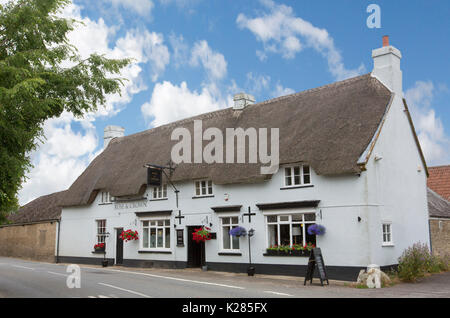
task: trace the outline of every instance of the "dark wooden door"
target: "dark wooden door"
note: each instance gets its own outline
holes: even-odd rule
[[[192,234],[194,233],[195,229],[202,227],[200,226],[189,226],[188,229],[188,248],[187,267],[201,267],[205,262],[205,244],[204,242],[200,243],[198,243],[192,239]]]
[[[121,232],[122,234],[123,228],[117,228],[116,231],[116,264],[120,264],[119,265],[123,264],[123,241],[120,237]]]

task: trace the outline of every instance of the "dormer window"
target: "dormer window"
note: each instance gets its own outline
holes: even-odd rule
[[[285,170],[285,187],[290,187],[306,185],[310,185],[311,183],[311,171],[309,166],[307,165],[301,165],[299,166],[286,167]]]
[[[159,187],[153,187],[152,198],[154,200],[168,199],[167,198],[167,184],[164,184]]]
[[[112,202],[114,198],[115,197],[110,196],[109,192],[105,191],[101,191],[100,196],[101,202],[99,203],[104,204],[112,203]]]
[[[197,180],[199,181],[195,181],[195,196],[209,196],[213,194],[212,183],[212,181],[210,180]]]

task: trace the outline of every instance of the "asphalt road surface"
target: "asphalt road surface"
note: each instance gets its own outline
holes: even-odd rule
[[[76,288],[76,280],[73,271],[67,272],[69,264],[56,264],[28,261],[11,258],[0,257],[0,297],[31,298],[172,298],[260,298],[325,297],[329,298],[344,297],[450,297],[450,273],[436,274],[416,284],[399,284],[393,287],[374,290],[350,288],[340,283],[331,281],[329,286],[321,287],[317,280],[314,285],[303,286],[303,279],[296,277],[268,276],[256,275],[250,278],[245,274],[214,272],[203,272],[198,269],[172,270],[166,269],[143,269],[116,267],[103,268],[99,266],[80,265],[80,288]]]

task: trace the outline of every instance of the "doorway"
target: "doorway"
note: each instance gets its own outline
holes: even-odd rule
[[[198,243],[197,242],[193,240],[192,235],[194,233],[195,229],[202,227],[200,226],[189,226],[187,227],[188,241],[188,248],[187,267],[192,268],[196,267],[200,267],[205,264],[205,244],[204,242]]]
[[[123,263],[123,241],[120,237],[121,233],[123,232],[123,228],[116,228],[116,251],[115,264],[118,265],[122,265]]]

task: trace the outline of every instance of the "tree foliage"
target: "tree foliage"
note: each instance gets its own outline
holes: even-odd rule
[[[7,213],[18,208],[17,193],[31,166],[30,152],[37,148],[37,144],[43,137],[43,124],[47,119],[60,116],[64,110],[78,117],[105,104],[106,94],[119,93],[124,80],[120,77],[120,71],[130,63],[130,59],[109,59],[102,55],[92,54],[86,59],[81,58],[76,48],[69,43],[67,36],[81,22],[61,17],[60,10],[70,2],[70,0],[17,0],[0,6],[0,212],[0,224]]]

